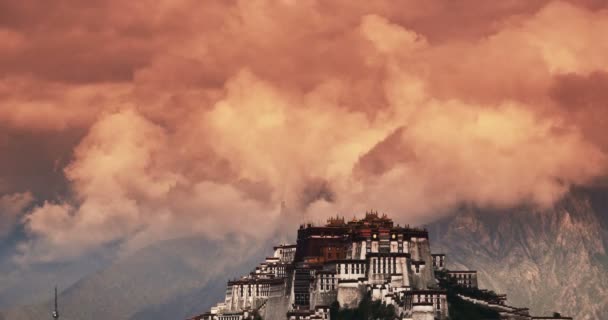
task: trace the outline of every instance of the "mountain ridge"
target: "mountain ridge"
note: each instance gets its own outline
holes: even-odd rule
[[[180,318],[185,318],[220,300],[224,294],[223,290],[216,290],[231,276],[251,267],[262,253],[257,247],[248,252],[243,252],[238,249],[238,243],[230,243],[194,237],[163,241],[142,249],[102,270],[92,273],[60,293],[60,311],[63,319],[71,320],[80,319],[123,319],[127,320],[150,319],[167,319],[166,314],[170,313]],[[30,320],[48,318],[52,307],[49,301],[41,304],[17,307],[0,312],[0,316],[13,320]],[[223,255],[225,251],[234,252],[239,251],[237,258],[228,259]],[[189,304],[182,302],[188,297],[198,300]]]
[[[529,306],[533,313],[547,313],[555,311],[573,316],[577,319],[595,319],[608,318],[608,273],[606,249],[606,231],[603,212],[597,212],[588,190],[574,190],[549,209],[537,209],[528,207],[506,210],[485,210],[474,208],[464,208],[457,214],[428,225],[435,248],[448,254],[449,265],[479,270],[479,281],[483,286],[498,292],[507,293],[512,304]]]
[[[481,286],[502,293],[508,293],[511,304],[530,307],[533,313],[548,314],[554,311],[583,320],[608,318],[608,274],[607,235],[608,217],[604,200],[608,194],[597,190],[574,190],[552,207],[544,210],[523,206],[512,209],[492,210],[469,207],[428,225],[433,246],[448,254],[448,264],[456,269],[477,269]],[[240,242],[223,242],[194,237],[166,241],[152,245],[80,280],[60,295],[60,307],[66,319],[91,319],[140,320],[181,319],[201,312],[223,298],[225,280],[248,270],[265,254],[264,249],[272,239],[249,250],[239,249]],[[0,319],[29,320],[48,318],[51,307],[50,302],[14,308],[0,312]],[[237,252],[238,260],[224,259],[232,253]]]

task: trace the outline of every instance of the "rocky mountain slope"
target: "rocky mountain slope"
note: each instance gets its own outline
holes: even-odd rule
[[[202,312],[224,297],[226,280],[251,268],[263,255],[263,251],[254,248],[244,253],[238,243],[215,242],[197,238],[183,238],[159,243],[141,250],[130,256],[118,261],[107,268],[86,277],[59,295],[61,318],[68,320],[89,319],[139,320],[182,319]],[[0,312],[0,319],[23,320],[49,319],[51,308],[51,302],[37,305],[14,308]]]
[[[549,314],[554,311],[573,316],[578,320],[593,319],[608,319],[608,189],[575,190],[552,208],[540,210],[523,207],[514,209],[493,211],[468,208],[428,226],[435,252],[443,251],[448,254],[450,267],[475,269],[479,271],[481,286],[508,294],[511,305],[530,306],[534,314]],[[143,249],[81,280],[60,295],[62,318],[67,320],[88,319],[141,320],[180,319],[207,310],[209,306],[222,299],[227,279],[248,271],[267,253],[263,251],[276,242],[276,238],[243,252],[242,244],[210,241],[198,238],[184,238],[159,243]],[[48,319],[51,303],[37,305],[0,311],[0,319],[21,320]]]
[[[540,210],[522,207],[503,211],[482,210],[471,208],[462,209],[459,213],[429,225],[435,252],[442,251],[448,254],[449,267],[457,268],[462,267],[478,270],[481,286],[498,292],[507,293],[511,304],[530,307],[534,314],[546,314],[557,311],[580,320],[591,319],[608,319],[608,258],[607,253],[606,202],[608,192],[597,190],[577,190],[568,195],[552,208]]]

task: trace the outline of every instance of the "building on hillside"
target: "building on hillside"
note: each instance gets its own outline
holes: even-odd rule
[[[477,278],[477,271],[473,270],[469,270],[471,271],[448,271],[448,276],[456,281],[457,284],[464,287],[471,288],[476,288],[478,287]]]
[[[340,217],[330,218],[325,225],[304,224],[298,229],[296,244],[283,244],[273,247],[274,253],[248,274],[238,279],[228,281],[225,298],[208,312],[191,320],[240,320],[260,318],[267,320],[330,320],[330,307],[337,302],[340,308],[356,308],[365,298],[393,306],[400,320],[448,320],[449,308],[446,290],[440,287],[436,274],[446,274],[460,287],[477,291],[477,271],[453,271],[447,269],[445,254],[432,254],[427,229],[395,225],[391,219],[376,212],[368,212],[363,219],[346,220]],[[506,296],[491,293],[486,300],[462,296],[464,300],[490,307],[505,315],[505,319],[555,319],[553,318],[531,318],[526,309],[519,309],[505,305]]]

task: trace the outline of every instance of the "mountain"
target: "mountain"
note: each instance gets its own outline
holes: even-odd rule
[[[17,263],[10,254],[0,259],[0,310],[17,306],[37,304],[47,301],[52,293],[53,287],[66,288],[72,285],[84,277],[106,267],[112,263],[111,257],[106,257],[99,255],[91,254],[86,257],[83,257],[73,261],[58,263],[47,263],[24,265]]]
[[[478,273],[481,287],[507,294],[511,304],[530,307],[533,314],[546,314],[555,311],[581,319],[608,319],[608,259],[607,250],[608,192],[604,189],[579,189],[568,194],[551,208],[539,209],[524,207],[506,210],[482,210],[474,208],[465,208],[456,214],[436,222],[428,226],[436,252],[442,251],[448,255],[448,267],[476,269]]]
[[[593,319],[608,319],[608,189],[597,189],[574,190],[551,208],[541,210],[525,207],[503,210],[464,208],[455,214],[428,225],[434,252],[447,252],[449,267],[477,269],[481,287],[508,294],[510,304],[530,307],[534,314],[549,314],[554,311],[573,316],[578,320]],[[61,293],[59,297],[62,319],[70,320],[87,319],[139,320],[182,319],[204,311],[223,298],[226,280],[246,272],[265,256],[265,251],[276,239],[269,239],[266,243],[249,242],[246,246],[236,240],[222,242],[190,237],[161,242],[142,249],[82,279]],[[48,319],[51,308],[50,302],[0,311],[0,319],[21,320]],[[251,243],[256,243],[256,247],[250,248]]]
[[[139,320],[182,319],[200,313],[223,298],[226,280],[236,274],[240,274],[251,268],[263,255],[262,246],[242,250],[242,243],[211,241],[200,238],[183,238],[158,243],[140,250],[100,271],[87,276],[60,294],[59,298],[61,318],[69,320],[88,319]],[[51,302],[35,305],[10,309],[0,313],[0,319],[23,320],[45,319],[50,317]]]

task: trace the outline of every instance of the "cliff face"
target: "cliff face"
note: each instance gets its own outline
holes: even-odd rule
[[[608,319],[608,263],[605,218],[604,206],[594,204],[594,199],[605,199],[608,193],[599,196],[586,191],[577,191],[568,195],[552,208],[541,210],[522,208],[503,211],[485,211],[474,209],[464,209],[455,215],[437,222],[429,226],[434,251],[448,254],[448,268],[464,267],[478,270],[480,286],[507,294],[511,305],[528,306],[534,314],[545,314],[555,311],[581,319]]]

